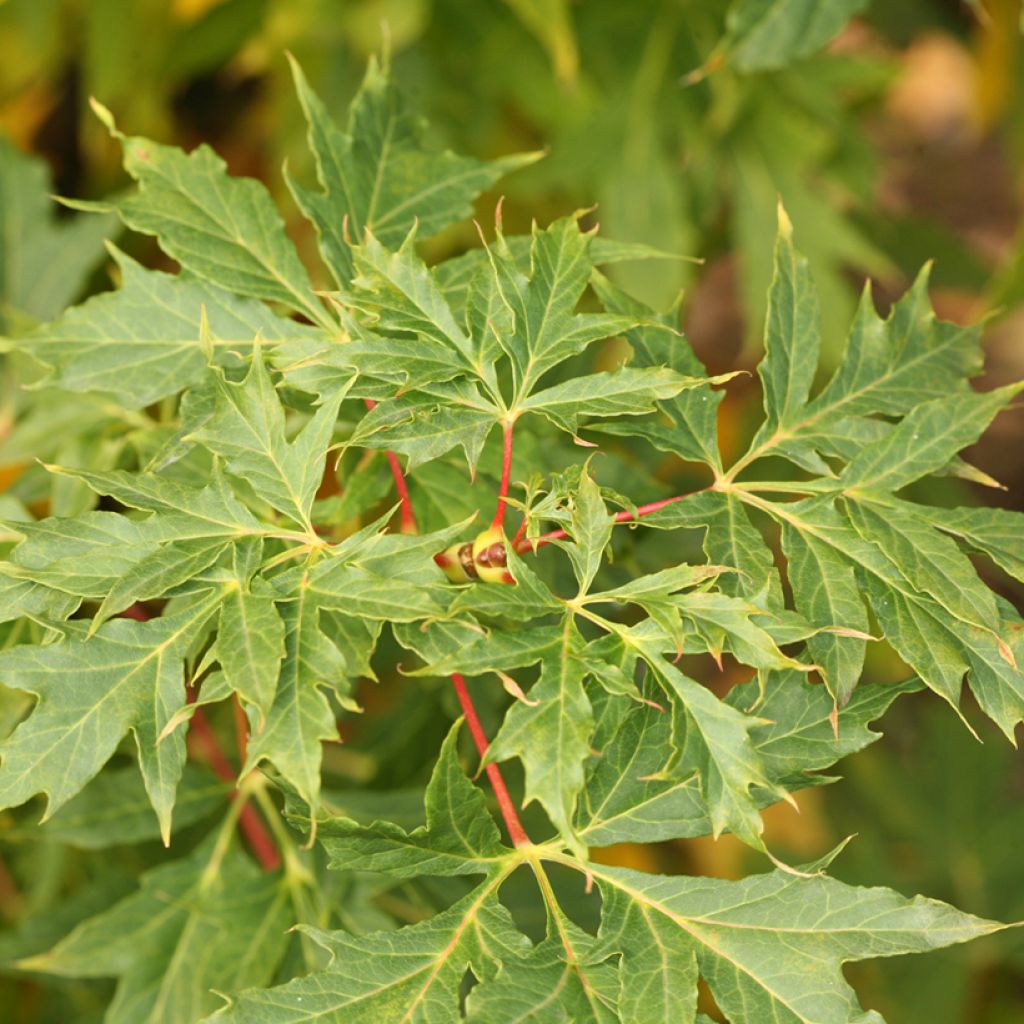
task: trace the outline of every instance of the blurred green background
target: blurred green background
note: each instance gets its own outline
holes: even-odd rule
[[[987,317],[988,387],[1024,376],[1024,123],[1019,0],[821,0],[734,0],[131,0],[0,0],[0,205],[8,232],[27,176],[62,195],[95,199],[125,186],[117,148],[88,110],[90,94],[103,101],[126,131],[189,147],[207,141],[225,156],[232,171],[264,179],[292,219],[300,246],[314,250],[282,183],[281,163],[305,177],[302,121],[284,54],[291,50],[329,106],[341,117],[371,54],[389,53],[393,72],[442,145],[483,157],[546,148],[548,157],[502,184],[506,231],[594,205],[605,234],[703,258],[703,263],[664,261],[618,267],[619,284],[663,307],[684,288],[683,319],[691,341],[713,371],[752,366],[757,357],[779,195],[789,211],[822,293],[827,346],[836,354],[864,279],[873,278],[880,305],[899,294],[923,262],[934,259],[933,299],[941,315],[961,322]],[[884,722],[885,739],[842,766],[844,781],[800,794],[801,815],[782,805],[769,812],[769,839],[784,857],[812,858],[851,832],[860,834],[833,867],[843,880],[926,893],[978,914],[1009,920],[1024,918],[1024,760],[973,716],[986,743],[978,745],[944,706],[927,694],[901,700]],[[1007,1024],[1024,1020],[1024,942],[1004,937],[926,957],[875,962],[855,972],[864,1003],[905,1024]],[[0,249],[0,326],[14,334],[109,282],[99,242],[109,223],[73,230],[44,210],[20,210],[24,241]],[[41,853],[13,842],[0,872],[0,918],[21,929],[18,944],[0,934],[0,960],[19,949],[36,908],[60,908],[69,922],[128,888],[146,853],[129,849],[116,870],[46,844],[26,889],[23,858]],[[970,459],[1006,489],[949,479],[932,482],[932,501],[1024,507],[1024,416],[1019,409],[1002,416]],[[0,1019],[18,1022],[97,1020],[106,983],[45,992],[23,976],[0,981]],[[757,866],[729,838],[601,853],[640,867],[736,876]],[[757,387],[740,382],[723,404],[722,441],[734,456],[759,416]],[[802,37],[773,33],[770,9],[796,4],[817,11]],[[19,473],[27,453],[3,449],[14,403],[8,394],[0,407],[0,486]],[[473,244],[476,232],[466,224],[432,244],[438,259]],[[872,680],[900,679],[906,669],[883,651],[868,666]],[[153,265],[164,259],[150,242],[136,237],[124,244]],[[1024,594],[1001,578],[992,583],[1019,606]],[[494,194],[481,201],[479,216],[493,217]],[[76,903],[61,907],[61,894],[77,885]],[[36,154],[38,166],[26,165],[14,153]]]

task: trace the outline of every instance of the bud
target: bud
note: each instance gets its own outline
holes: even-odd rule
[[[433,556],[435,562],[442,570],[450,581],[454,583],[464,583],[478,578],[477,568],[473,560],[473,547],[471,543],[456,543],[444,551]]]
[[[499,527],[492,526],[477,536],[472,545],[472,555],[478,577],[484,582],[510,584],[514,585],[516,581],[507,568],[506,538]]]

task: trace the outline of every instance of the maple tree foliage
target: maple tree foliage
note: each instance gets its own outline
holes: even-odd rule
[[[171,851],[131,892],[90,913],[22,969],[76,978],[118,978],[107,1021],[334,1022],[696,1021],[699,978],[734,1024],[872,1022],[841,972],[843,963],[958,944],[1004,927],[932,900],[846,885],[828,875],[829,854],[810,866],[782,864],[764,842],[761,813],[879,735],[868,727],[902,694],[927,687],[957,709],[963,683],[1009,739],[1024,714],[1022,618],[977,575],[973,554],[1024,580],[1024,520],[1011,511],[923,506],[911,486],[931,474],[980,475],[960,456],[1024,385],[974,390],[982,365],[978,331],[935,319],[924,273],[883,319],[866,290],[839,367],[821,384],[818,294],[782,210],[760,367],[765,419],[742,457],[724,466],[715,427],[728,376],[709,377],[669,313],[644,308],[601,269],[665,253],[606,239],[576,214],[507,238],[499,216],[481,247],[428,267],[417,243],[471,214],[474,199],[537,154],[486,162],[432,149],[381,67],[372,63],[343,128],[293,67],[318,183],[286,182],[317,235],[323,267],[305,267],[265,186],[229,175],[220,157],[125,135],[97,105],[137,186],[108,207],[129,229],[153,236],[180,271],[151,271],[111,245],[120,283],[6,344],[46,369],[31,395],[83,411],[78,445],[40,446],[33,479],[52,516],[5,504],[0,683],[30,698],[0,751],[0,808],[44,808],[36,833],[92,849],[159,836]],[[338,720],[360,714],[358,685],[401,666],[414,700],[441,702],[453,719],[423,794],[324,787],[324,755],[338,739]],[[590,849],[730,833],[764,855],[765,871],[737,881],[646,873],[591,861]],[[638,492],[657,485],[622,454],[642,444],[704,469],[707,485],[683,496]],[[687,673],[688,655],[748,665],[752,679],[720,698]],[[206,715],[231,701],[243,709],[241,771],[226,766]],[[862,681],[866,647],[885,638],[913,672],[896,686]],[[629,342],[624,365],[594,373],[584,354],[612,336]],[[540,928],[530,931],[501,898],[526,875]],[[593,918],[584,920],[564,878],[586,887]],[[15,430],[34,430],[31,404]]]

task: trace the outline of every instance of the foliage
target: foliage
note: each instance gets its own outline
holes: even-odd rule
[[[842,974],[843,963],[936,949],[1004,928],[931,899],[845,884],[827,873],[833,853],[794,867],[765,842],[761,810],[831,778],[819,773],[878,738],[869,727],[901,694],[928,687],[958,710],[962,680],[1008,738],[1024,715],[1022,618],[977,572],[968,551],[1022,579],[1021,518],[1012,512],[923,505],[913,487],[934,474],[981,475],[960,457],[1024,384],[977,392],[979,333],[936,320],[923,276],[883,319],[865,292],[840,366],[818,387],[822,314],[815,285],[781,206],[760,366],[765,418],[744,456],[725,466],[715,427],[728,375],[709,376],[668,314],[654,311],[611,280],[607,268],[664,253],[604,237],[583,212],[506,235],[500,209],[485,245],[430,267],[419,242],[466,215],[479,193],[535,155],[484,162],[432,149],[381,66],[372,63],[344,127],[336,125],[295,65],[318,187],[288,176],[295,201],[315,229],[331,288],[317,289],[264,185],[234,176],[208,147],[188,152],[120,132],[110,111],[96,105],[137,187],[103,205],[133,231],[153,235],[179,272],[149,270],[112,246],[121,284],[4,343],[35,390],[20,400],[8,447],[47,460],[20,474],[4,500],[2,711],[11,731],[0,750],[0,798],[28,849],[52,843],[92,849],[159,839],[169,848],[128,893],[107,880],[13,936],[4,953],[17,969],[74,979],[117,978],[106,1021],[698,1021],[698,978],[729,1021],[873,1021]],[[731,833],[771,865],[739,880],[643,872],[603,863],[591,850]],[[689,493],[656,497],[633,440],[694,466],[707,483]],[[900,684],[862,683],[865,650],[883,638],[910,667]],[[374,678],[408,704],[406,735],[373,734]],[[370,786],[336,748],[339,724],[363,734],[379,770]],[[693,678],[693,664],[745,665],[749,680],[720,696]],[[737,58],[770,23],[737,4],[726,50]],[[467,733],[476,743],[506,834],[484,789],[466,773]],[[242,755],[237,777],[219,747],[237,706]],[[425,707],[447,714],[444,738],[417,728]],[[55,403],[73,409],[69,438],[56,438]],[[797,55],[832,31],[789,40]],[[508,516],[523,519],[515,539],[502,533]]]

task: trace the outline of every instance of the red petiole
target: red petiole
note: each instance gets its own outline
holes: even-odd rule
[[[681,501],[702,491],[694,491],[638,506],[635,512],[624,510],[615,514],[613,518],[615,523],[622,523],[636,520],[674,503]],[[555,540],[564,538],[569,535],[566,530],[560,529],[548,532],[535,539],[523,539],[526,525],[525,517],[512,543],[517,553],[525,553],[550,543]]]
[[[496,798],[510,838],[516,848],[532,844],[518,816],[516,809],[497,764],[491,763],[486,764],[485,769]],[[489,743],[462,675],[455,672],[452,676],[453,685],[468,726],[481,758],[485,758]]]
[[[397,455],[393,451],[387,450],[386,455],[391,471],[400,503],[400,516],[401,532],[407,534],[414,534],[418,532],[418,526],[406,480]],[[366,397],[363,402],[370,411],[377,405],[375,400]]]
[[[502,529],[507,507],[507,497],[509,486],[513,449],[513,441],[514,421],[508,421],[503,424],[503,453],[501,479],[496,511],[491,527]]]

